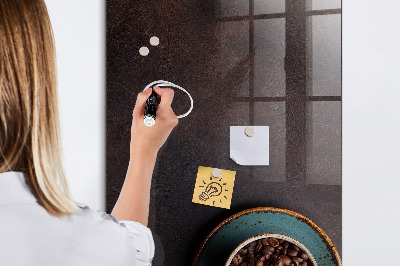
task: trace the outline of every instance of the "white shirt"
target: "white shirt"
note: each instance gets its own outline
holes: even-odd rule
[[[55,265],[60,266],[117,265],[126,265],[135,266],[150,265],[154,255],[154,243],[152,234],[149,228],[137,222],[124,220],[118,221],[115,217],[100,210],[92,210],[87,205],[79,206],[77,213],[70,218],[66,217],[59,218],[51,215],[39,204],[27,185],[22,172],[9,171],[0,174],[0,265],[12,266],[16,265],[20,266],[29,265],[39,266]]]

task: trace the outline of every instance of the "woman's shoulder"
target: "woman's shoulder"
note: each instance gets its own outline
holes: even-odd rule
[[[87,232],[95,233],[101,232],[103,236],[111,235],[108,237],[115,238],[124,238],[128,239],[129,232],[128,231],[125,223],[120,222],[117,218],[110,214],[109,214],[102,210],[92,208],[88,205],[78,203],[77,206],[78,207],[74,214],[69,217],[64,217],[63,219],[70,223],[73,226],[77,227],[81,229],[87,229]]]
[[[135,251],[137,260],[150,264],[154,256],[155,247],[152,233],[150,229],[139,222],[126,220],[119,220],[111,214],[109,214],[102,210],[93,209],[85,204],[77,204],[78,209],[73,218],[79,223],[83,223],[85,227],[96,227],[92,229],[106,235],[110,234],[110,237],[115,239],[119,237],[124,238]]]
[[[102,222],[110,221],[116,224],[121,225],[118,219],[112,215],[107,213],[103,210],[93,209],[88,205],[80,203],[77,203],[77,211],[75,212],[75,216],[79,218],[83,218],[87,220],[89,219]]]

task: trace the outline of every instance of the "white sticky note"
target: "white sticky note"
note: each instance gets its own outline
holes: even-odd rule
[[[245,130],[248,126],[230,126],[230,158],[240,165],[250,165],[254,166],[259,165],[269,165],[269,126],[249,126],[255,130],[253,136],[248,136],[245,134]]]

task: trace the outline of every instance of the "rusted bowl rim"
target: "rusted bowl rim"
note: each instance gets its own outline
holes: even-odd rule
[[[241,249],[245,246],[251,242],[266,238],[273,238],[282,239],[287,241],[297,246],[308,255],[309,258],[312,262],[314,266],[318,266],[317,265],[316,261],[312,254],[302,243],[295,239],[286,235],[274,233],[266,233],[262,234],[259,234],[251,237],[247,239],[237,246],[234,251],[233,251],[225,264],[225,266],[229,266],[233,258],[239,251]]]
[[[193,262],[193,266],[195,266],[199,258],[200,254],[208,240],[223,226],[241,216],[254,212],[275,212],[287,214],[295,217],[302,220],[311,226],[319,232],[319,233],[329,245],[335,256],[337,262],[339,266],[342,265],[341,261],[340,256],[335,246],[327,234],[316,224],[311,220],[303,215],[293,211],[287,209],[272,207],[255,207],[257,208],[248,209],[235,214],[229,217],[222,222],[214,228],[210,234],[204,239],[197,251]]]

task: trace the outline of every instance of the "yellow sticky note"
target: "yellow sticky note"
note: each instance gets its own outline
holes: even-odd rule
[[[194,190],[192,202],[211,206],[223,208],[230,209],[231,202],[236,172],[222,169],[219,169],[221,175],[218,177],[213,177],[212,172],[215,168],[200,166],[199,165],[196,182]]]

